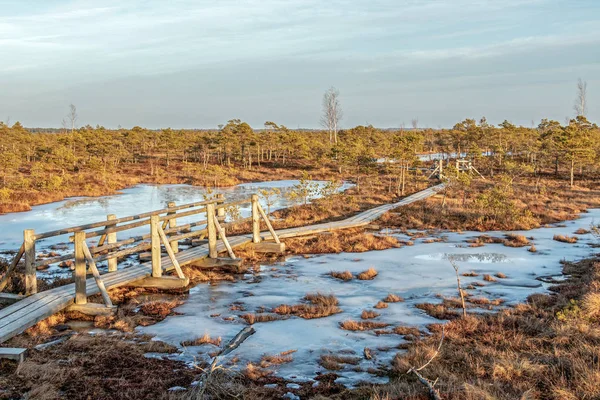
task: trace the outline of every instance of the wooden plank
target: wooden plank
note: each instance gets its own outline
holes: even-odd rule
[[[220,225],[218,219],[214,219],[215,228],[216,228],[220,236],[222,242],[225,246],[230,257],[233,259],[237,258],[227,238],[224,230]]]
[[[215,222],[215,207],[213,203],[206,205],[207,212],[206,210],[207,216],[207,228],[209,244],[208,243],[209,253],[209,258],[218,258],[217,245],[216,231]]]
[[[36,256],[35,243],[35,235],[34,230],[28,229],[24,231],[24,241],[25,273],[25,294],[29,295],[37,293],[37,286],[36,265],[35,260]]]
[[[75,304],[87,304],[86,287],[86,271],[87,273],[85,254],[83,248],[85,241],[85,232],[81,231],[79,232],[75,232],[75,275],[74,273],[76,291],[75,292]]]
[[[0,348],[0,359],[6,359],[16,361],[19,363],[23,362],[27,353],[28,349],[24,348]]]
[[[113,257],[109,258],[107,263],[108,267],[108,272],[113,272],[117,271],[117,265],[118,261],[117,257]],[[112,232],[107,234],[107,242],[110,246],[110,244],[115,244],[117,241],[117,234],[116,232]],[[108,221],[114,220],[116,219],[116,215],[112,214],[110,214],[106,216]],[[88,251],[89,253],[89,248]]]
[[[259,199],[257,194],[253,194],[251,198],[252,222],[252,231],[253,243],[258,243],[261,241],[260,230],[260,217],[258,209],[259,207]]]
[[[149,288],[157,288],[165,290],[178,289],[186,288],[189,284],[189,278],[182,278],[169,276],[155,277],[150,276],[133,282],[127,283],[126,286]]]
[[[159,216],[155,215],[151,217],[151,251],[152,273],[152,277],[162,277],[161,255],[161,251],[160,238],[158,231],[159,227]]]
[[[72,304],[67,307],[67,311],[75,311],[80,312],[87,315],[94,316],[108,316],[113,314],[117,311],[117,307],[111,304],[110,306],[101,304],[93,303],[88,303],[84,304]]]
[[[111,308],[113,305],[109,295],[108,294],[104,284],[100,276],[99,272],[97,268],[94,260],[84,240],[82,244],[84,254],[89,266],[89,268],[92,272],[94,279],[103,299],[106,306]]]
[[[175,269],[177,274],[180,279],[184,279],[185,277],[177,260],[167,237],[162,229],[161,225],[157,225],[158,234],[162,240],[166,250],[171,262]]]

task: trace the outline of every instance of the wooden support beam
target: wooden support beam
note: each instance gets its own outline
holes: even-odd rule
[[[253,194],[251,198],[252,216],[252,239],[253,243],[258,243],[261,241],[260,232],[260,223],[259,202],[259,198],[257,194]]]
[[[103,298],[104,302],[107,307],[113,307],[112,302],[110,298],[96,266],[95,262],[85,241],[84,240],[82,245],[84,254],[87,261],[89,265],[89,268],[92,273],[95,280],[97,286],[100,291]]]
[[[75,303],[79,305],[83,305],[87,303],[86,286],[86,260],[83,248],[86,236],[84,231],[74,232],[75,269],[74,274],[76,295],[75,296]]]
[[[150,276],[127,284],[127,286],[135,287],[150,288],[157,288],[165,290],[178,289],[186,288],[189,284],[189,278],[182,279],[178,277],[169,276],[155,277]]]
[[[66,309],[66,311],[75,311],[80,312],[86,315],[95,316],[106,316],[113,315],[117,311],[117,307],[113,305],[109,306],[103,304],[91,303],[87,303],[85,304],[75,304],[69,305]]]
[[[177,227],[177,219],[174,217],[169,220],[168,221],[168,229],[172,229]],[[174,253],[178,253],[179,250],[178,245],[178,241],[176,240],[170,242],[170,246],[173,252]],[[173,208],[177,206],[175,202],[169,202],[168,205],[169,208]],[[170,212],[166,215],[171,215],[176,214],[175,212]]]
[[[7,284],[11,275],[14,271],[24,253],[24,243],[23,243],[7,269],[4,275],[0,281],[0,292],[3,291]]]
[[[33,229],[24,230],[24,245],[25,267],[25,295],[31,295],[37,293],[37,286],[36,265],[35,260],[36,256],[35,241],[35,233]]]
[[[168,255],[175,269],[177,274],[180,279],[184,279],[185,277],[177,260],[166,235],[162,229],[161,225],[157,225],[158,232],[161,239],[162,240]]]
[[[217,230],[220,236],[220,237],[224,244],[230,257],[230,258],[235,259],[237,258],[226,236],[225,231],[221,226],[218,220],[219,219],[214,219],[214,223]]]
[[[24,348],[10,348],[4,347],[0,349],[0,359],[6,359],[15,361],[20,364],[22,362],[23,362],[27,353],[28,349]]]
[[[214,203],[206,204],[207,220],[208,243],[209,253],[209,258],[218,258],[217,244],[217,240],[215,222],[215,207]]]
[[[206,258],[195,261],[190,265],[195,267],[206,268],[215,268],[229,266],[234,266],[238,267],[242,265],[242,259],[238,258],[235,259],[223,257],[217,258]]]
[[[152,277],[162,277],[161,255],[161,251],[160,238],[158,230],[160,222],[158,215],[154,215],[150,217],[151,223],[150,225],[151,229],[151,251],[152,273]]]
[[[108,272],[116,272],[117,270],[117,263],[118,261],[116,257],[113,257],[108,259],[107,264],[108,262]],[[107,239],[107,244],[113,244],[117,242],[117,233],[115,232],[111,232],[106,235]],[[114,220],[116,219],[116,215],[112,214],[110,214],[106,216],[108,221]],[[101,245],[99,242],[99,246]]]
[[[258,209],[264,220],[272,236],[273,240],[277,243],[281,243],[279,238],[265,212],[260,204],[258,204]]]
[[[259,242],[261,243],[252,243],[251,245],[255,252],[262,253],[276,253],[281,254],[285,252],[286,247],[284,243]]]
[[[11,293],[0,293],[0,302],[7,303],[13,303],[17,301],[21,300],[25,298],[25,296]]]

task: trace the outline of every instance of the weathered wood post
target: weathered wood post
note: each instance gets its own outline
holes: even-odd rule
[[[29,295],[37,293],[37,283],[35,259],[36,259],[35,238],[35,233],[33,229],[24,230],[24,245],[25,267],[25,288],[26,286],[25,294]]]
[[[151,251],[152,273],[152,277],[157,277],[157,278],[162,276],[161,255],[161,247],[160,238],[158,230],[160,220],[158,215],[152,215],[150,218],[151,240]]]
[[[219,207],[217,210],[217,215],[220,219],[221,218],[225,217],[225,208],[223,207]],[[222,194],[217,194],[216,198],[220,201],[218,202],[222,205],[224,201],[224,195]]]
[[[86,264],[86,260],[83,246],[86,239],[86,234],[84,231],[74,232],[74,244],[75,266],[75,287],[76,291],[75,298],[75,304],[82,305],[87,304],[86,285],[86,275],[87,269]]]
[[[439,174],[440,180],[443,176],[443,159],[440,158],[439,161]]]
[[[111,257],[113,258],[109,258],[107,262],[108,266],[108,272],[116,272],[117,270],[117,258],[115,257]],[[107,233],[107,242],[108,244],[112,244],[117,242],[117,232]],[[112,214],[110,214],[106,216],[108,221],[114,220],[116,219],[116,215]],[[112,225],[108,227],[106,228],[113,228],[117,225]]]
[[[209,258],[218,258],[217,245],[217,239],[215,223],[215,203],[210,203],[206,205],[207,223],[208,242],[209,252]]]
[[[253,194],[251,198],[252,212],[252,233],[253,231],[252,237],[253,243],[258,243],[261,241],[260,232],[260,225],[259,202],[259,198],[257,194]]]
[[[174,240],[176,241],[171,241],[169,242],[173,253],[178,253],[178,241]],[[168,223],[169,228],[173,228],[177,227],[177,222],[176,218],[173,218],[169,220],[169,225]],[[169,202],[168,204],[168,208],[172,208],[176,206],[176,202]],[[172,212],[168,212],[167,215],[173,215],[177,213],[173,210]]]

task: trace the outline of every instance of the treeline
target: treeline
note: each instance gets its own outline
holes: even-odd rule
[[[326,131],[296,131],[268,121],[263,130],[257,131],[241,120],[232,120],[218,130],[208,131],[164,129],[157,131],[140,128],[111,130],[100,127],[87,126],[64,133],[37,133],[26,130],[17,122],[11,127],[0,123],[0,202],[5,201],[16,191],[28,190],[57,190],[69,180],[64,177],[74,174],[93,173],[105,180],[126,166],[143,164],[151,176],[165,171],[173,162],[185,164],[187,173],[194,174],[212,173],[216,170],[230,168],[251,170],[260,167],[293,167],[313,165],[330,165],[341,173],[367,173],[382,166],[375,161],[379,159],[403,161],[402,165],[417,166],[422,164],[416,155],[423,153],[440,153],[463,156],[474,160],[490,172],[503,169],[507,161],[524,165],[534,172],[549,171],[557,174],[567,172],[572,181],[577,174],[595,173],[600,163],[600,128],[583,117],[577,117],[565,125],[545,119],[535,128],[516,126],[506,121],[498,126],[489,125],[484,118],[480,121],[467,119],[457,124],[451,129],[380,130],[371,126],[360,126],[340,131],[338,144],[331,144]]]

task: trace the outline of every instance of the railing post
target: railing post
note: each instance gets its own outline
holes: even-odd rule
[[[209,258],[218,258],[217,245],[217,240],[215,222],[215,203],[210,203],[206,205],[207,221],[208,242],[209,252]]]
[[[253,194],[251,198],[252,210],[252,237],[253,243],[258,243],[261,241],[260,232],[260,216],[258,206],[259,208],[259,202],[258,204],[259,199],[257,194]]]
[[[217,209],[217,216],[221,218],[221,217],[225,217],[225,208],[223,207],[221,207]],[[217,196],[216,196],[219,201],[222,201],[224,200],[224,195],[222,194],[217,194]],[[224,204],[221,202],[220,205]]]
[[[113,272],[117,271],[117,261],[118,261],[116,257],[112,257],[114,258],[109,258],[107,262],[108,266],[108,272]],[[107,242],[108,244],[112,244],[117,242],[117,232],[107,233]],[[112,214],[107,215],[107,217],[108,221],[116,219],[116,215]],[[109,227],[106,228],[114,227],[117,225],[112,225]]]
[[[158,215],[153,215],[150,217],[151,237],[151,251],[152,273],[152,277],[162,277],[161,254],[161,247],[160,238],[159,234],[158,229],[160,222]]]
[[[178,253],[178,241],[171,241],[170,244],[173,253]],[[177,227],[177,222],[176,218],[173,218],[169,220],[168,228],[173,228]],[[169,202],[167,207],[171,208],[176,206],[176,202]],[[167,215],[171,215],[176,214],[176,212],[168,212]]]
[[[31,295],[37,293],[37,288],[36,265],[35,233],[33,229],[24,230],[24,245],[25,267],[25,295]]]
[[[74,232],[74,244],[75,266],[75,287],[76,291],[75,298],[75,303],[79,305],[87,304],[86,285],[86,274],[87,270],[86,265],[86,260],[83,246],[86,239],[86,234],[84,231]]]

